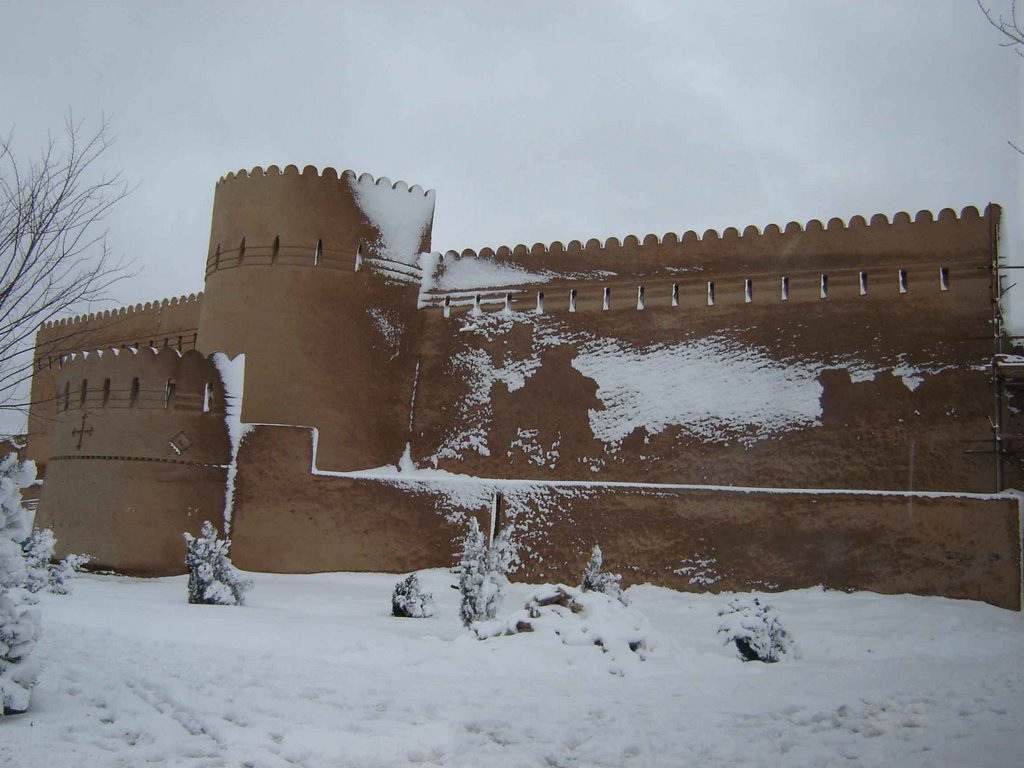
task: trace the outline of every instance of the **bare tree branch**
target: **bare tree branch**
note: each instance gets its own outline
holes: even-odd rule
[[[1018,18],[1016,7],[1016,0],[1012,0],[1010,8],[1010,19],[1006,19],[1001,15],[995,16],[991,10],[982,5],[982,0],[976,0],[977,4],[991,26],[1000,32],[1004,38],[1000,45],[1011,49],[1020,56],[1024,57],[1024,31]]]
[[[0,139],[0,409],[25,409],[28,404],[22,393],[24,381],[31,376],[33,336],[41,323],[106,298],[109,287],[130,275],[128,263],[111,255],[101,222],[110,209],[130,192],[118,173],[110,177],[97,175],[96,163],[112,144],[108,123],[105,119],[95,132],[86,132],[83,122],[67,117],[61,143],[50,137],[36,159],[20,160],[14,149],[13,131]]]
[[[995,16],[991,9],[987,8],[982,4],[982,0],[975,1],[991,26],[998,31],[1004,38],[999,46],[1010,48],[1019,56],[1024,57],[1024,30],[1018,17],[1016,0],[1011,1],[1009,19],[1004,18],[1002,14]],[[1008,144],[1017,152],[1024,155],[1024,149],[1012,140],[1008,140]]]

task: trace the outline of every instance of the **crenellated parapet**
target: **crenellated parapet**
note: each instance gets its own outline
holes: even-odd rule
[[[229,172],[218,179],[217,186],[236,179],[249,179],[278,176],[293,176],[298,175],[331,180],[355,181],[368,183],[378,186],[382,184],[390,186],[393,190],[406,191],[426,197],[435,195],[435,190],[426,190],[418,185],[409,185],[401,179],[393,183],[386,177],[375,178],[369,173],[358,174],[351,170],[344,170],[339,174],[337,170],[328,166],[319,171],[315,166],[307,165],[300,172],[297,166],[293,164],[285,165],[283,172],[277,165],[270,165],[265,169],[260,166],[254,166],[251,170],[241,169],[236,172]]]
[[[203,294],[199,293],[136,304],[43,323],[37,333],[35,356],[37,364],[78,351],[102,348],[116,348],[169,347],[182,351],[194,349]]]
[[[989,204],[982,215],[975,206],[965,207],[959,215],[951,208],[942,209],[937,216],[924,209],[912,216],[901,211],[890,217],[882,212],[867,218],[857,214],[846,220],[834,216],[825,224],[815,218],[802,225],[794,220],[783,226],[770,224],[761,229],[754,224],[743,228],[709,229],[701,233],[688,229],[681,236],[673,232],[618,238],[560,241],[461,250],[457,253],[462,257],[493,258],[500,262],[512,262],[527,268],[577,269],[586,270],[610,268],[619,272],[672,266],[701,257],[762,258],[780,259],[801,256],[831,257],[862,254],[873,255],[881,248],[894,255],[916,253],[932,245],[940,252],[957,252],[965,239],[977,239],[980,232],[988,233],[980,225],[998,215],[999,205]],[[564,262],[561,258],[580,256],[580,261]]]
[[[39,327],[41,331],[64,328],[73,330],[86,324],[128,318],[145,313],[153,313],[190,305],[198,305],[202,298],[202,292],[178,297],[165,298],[161,300],[149,301],[108,310],[104,310],[93,313],[89,313],[42,323]]]
[[[545,244],[506,246],[430,254],[421,307],[462,306],[525,309],[643,309],[650,304],[670,306],[713,306],[722,299],[741,302],[817,300],[844,294],[888,298],[909,293],[909,287],[944,292],[991,261],[1000,208],[989,204],[983,215],[972,205],[959,213],[945,208],[936,216],[928,211],[873,216],[789,224],[727,229],[644,236]]]

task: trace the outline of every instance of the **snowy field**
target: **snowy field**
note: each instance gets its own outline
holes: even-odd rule
[[[726,596],[682,594],[643,585],[627,591],[632,607],[649,618],[654,645],[646,661],[603,653],[596,645],[565,646],[554,635],[538,632],[479,641],[458,622],[458,595],[447,572],[435,569],[420,576],[437,601],[438,617],[418,620],[390,618],[390,593],[398,577],[383,574],[251,575],[256,584],[244,608],[187,605],[185,577],[150,580],[90,575],[80,576],[70,597],[43,595],[44,636],[36,653],[44,669],[29,714],[0,720],[0,765],[12,768],[175,766],[329,767],[430,765],[469,766],[1024,766],[1024,618],[1019,614],[964,600],[802,590],[768,596],[802,650],[802,659],[771,665],[741,662],[715,635]],[[501,613],[521,608],[532,587],[514,584]]]

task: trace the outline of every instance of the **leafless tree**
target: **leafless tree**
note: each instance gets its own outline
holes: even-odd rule
[[[1024,28],[1018,17],[1016,9],[1016,0],[1011,0],[1008,19],[1001,14],[996,15],[982,4],[982,0],[975,0],[991,26],[997,30],[1003,37],[1001,47],[1009,48],[1024,59]],[[1007,142],[1019,153],[1024,154],[1024,150],[1012,141]]]
[[[101,222],[110,209],[130,191],[117,173],[110,177],[99,173],[98,162],[112,143],[108,122],[104,120],[94,132],[69,116],[60,139],[49,137],[39,154],[27,160],[18,157],[13,142],[13,130],[0,140],[0,409],[27,409],[26,381],[31,377],[33,336],[40,324],[73,310],[82,311],[91,303],[105,299],[110,286],[129,275],[126,261],[111,256]]]

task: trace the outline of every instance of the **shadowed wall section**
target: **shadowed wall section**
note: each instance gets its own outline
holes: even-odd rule
[[[236,514],[233,521],[233,560],[241,568],[273,572],[368,571],[403,572],[452,564],[462,526],[447,521],[448,510],[438,505],[429,490],[363,479],[311,475],[312,441],[309,429],[258,426],[246,436],[239,453],[236,489]]]

